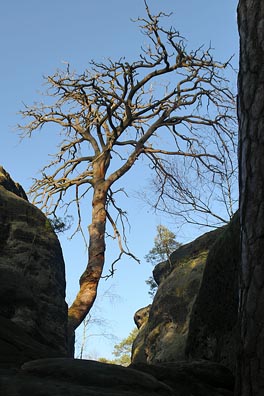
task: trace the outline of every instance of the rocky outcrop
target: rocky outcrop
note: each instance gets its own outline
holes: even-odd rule
[[[62,356],[66,354],[67,314],[67,306],[65,302],[65,281],[64,262],[59,242],[48,220],[40,210],[28,202],[25,192],[20,185],[12,181],[8,173],[0,166],[0,302],[0,328],[0,364],[5,365],[7,357],[10,365],[35,358],[39,356]]]
[[[134,363],[139,362],[146,362],[147,358],[145,348],[145,341],[147,334],[148,328],[147,323],[148,325],[149,314],[151,306],[151,304],[146,307],[140,309],[135,313],[134,317],[134,321],[139,331],[134,341],[133,341],[131,354],[132,356],[132,360]]]
[[[230,372],[222,366],[210,362],[176,363],[169,363],[156,366],[148,365],[136,365],[129,368],[86,360],[69,359],[44,359],[29,362],[23,365],[21,369],[13,370],[0,370],[0,394],[6,396],[17,395],[22,396],[26,395],[37,396],[41,395],[50,396],[146,396],[233,396],[233,378]]]
[[[140,309],[135,313],[134,317],[134,321],[138,329],[142,327],[147,321],[149,317],[150,307],[151,309],[151,304],[147,305],[149,306]]]
[[[239,216],[238,212],[210,250],[208,256],[202,282],[191,316],[186,351],[187,357],[191,359],[206,359],[221,363],[235,372],[237,328],[238,304],[238,269],[240,253],[239,228]]]
[[[0,185],[6,189],[6,190],[11,192],[20,197],[26,200],[28,200],[27,196],[22,186],[18,183],[13,181],[8,172],[1,166],[0,167]]]
[[[186,245],[182,246],[172,254],[169,261],[156,266],[153,272],[154,277],[159,286],[149,311],[149,316],[147,320],[142,320],[139,332],[133,346],[132,355],[132,362],[135,363],[141,362],[155,364],[168,361],[177,361],[185,359],[185,350],[189,329],[189,321],[195,299],[199,290],[208,252],[210,248],[218,237],[223,232],[223,228],[208,233],[198,238],[194,241]],[[139,310],[135,315],[141,315]]]
[[[173,266],[168,262],[164,262],[154,268],[153,275],[159,286],[155,297],[152,306],[138,311],[135,315],[135,320],[140,328],[138,335],[134,342],[132,350],[132,363],[149,363],[156,364],[162,362],[170,361],[206,359],[223,365],[235,373],[238,308],[238,270],[240,253],[239,230],[239,217],[237,212],[228,225],[216,231],[206,234],[189,244],[181,247],[173,253],[170,260]]]

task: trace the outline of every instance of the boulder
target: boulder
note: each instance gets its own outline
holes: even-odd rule
[[[8,342],[10,346],[10,355],[15,364],[15,351],[25,346],[25,350],[17,353],[17,364],[37,356],[32,350],[36,345],[36,351],[40,350],[41,356],[65,356],[67,348],[67,306],[65,300],[65,271],[63,257],[59,241],[48,220],[40,210],[28,202],[25,192],[19,184],[14,182],[6,171],[0,166],[0,300],[0,322],[6,324],[1,328],[0,351],[5,350],[5,356],[8,357]],[[12,341],[4,331],[10,331],[11,328],[15,344],[12,346]],[[0,363],[5,364],[5,357],[1,353]],[[18,339],[21,330],[21,345]],[[42,349],[46,349],[46,354]]]
[[[135,340],[132,350],[132,362],[137,363],[141,362],[155,364],[168,361],[179,361],[185,359],[185,348],[189,330],[189,322],[193,304],[199,290],[208,253],[210,248],[218,237],[223,232],[223,228],[205,234],[194,241],[179,248],[171,255],[170,260],[155,267],[153,274],[155,279],[159,286],[149,311],[149,317],[140,328],[138,335]],[[143,317],[144,315],[138,311],[136,315]]]

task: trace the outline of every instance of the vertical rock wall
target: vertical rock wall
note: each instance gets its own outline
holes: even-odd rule
[[[16,327],[21,329],[22,333],[30,337],[36,342],[46,346],[48,351],[52,350],[59,355],[65,355],[67,345],[67,306],[65,302],[65,275],[64,262],[60,244],[48,220],[40,210],[28,202],[22,187],[12,181],[8,173],[0,166],[0,317],[6,325],[9,321],[14,332]]]
[[[132,363],[144,362],[155,364],[160,362],[173,361],[179,361],[185,359],[185,350],[189,329],[189,322],[194,302],[200,287],[207,256],[209,249],[223,230],[217,230],[208,233],[198,238],[194,241],[186,245],[182,246],[171,255],[169,262],[164,262],[154,268],[153,274],[155,279],[159,286],[152,305],[149,310],[149,317],[145,316],[145,320],[141,321],[140,326],[140,330],[134,344],[132,354]],[[136,317],[145,311],[140,310],[136,313]]]
[[[204,235],[187,245],[182,246],[172,254],[170,260],[172,264],[171,269],[165,261],[154,268],[153,275],[159,286],[151,306],[137,311],[135,315],[135,321],[140,330],[134,342],[132,352],[132,363],[149,363],[154,364],[173,361],[205,359],[222,364],[235,372],[237,331],[238,303],[238,282],[239,248],[239,217],[237,212],[229,225]]]
[[[187,357],[193,359],[204,359],[219,362],[235,372],[237,331],[238,307],[238,269],[240,256],[239,219],[239,215],[237,212],[229,225],[218,239],[209,252],[200,289],[193,308],[191,316],[186,351]]]

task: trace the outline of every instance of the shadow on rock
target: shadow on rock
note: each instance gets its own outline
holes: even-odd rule
[[[90,396],[94,395],[101,396],[108,396],[113,395],[118,396],[155,395],[178,396],[233,396],[233,377],[229,370],[216,363],[200,361],[196,362],[176,362],[153,365],[142,364],[132,365],[128,368],[94,361],[65,358],[51,358],[31,361],[26,363],[19,369],[0,369],[0,394],[7,396],[76,396]]]

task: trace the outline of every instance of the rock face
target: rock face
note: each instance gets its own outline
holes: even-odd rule
[[[238,305],[238,268],[240,255],[239,250],[239,217],[237,213],[229,224],[221,229],[204,235],[188,245],[182,246],[171,255],[172,268],[168,263],[164,262],[154,268],[153,275],[159,286],[152,305],[136,312],[135,321],[140,329],[132,349],[132,362],[157,364],[161,362],[172,361],[205,359],[220,363],[235,373]]]
[[[186,351],[187,357],[193,359],[206,359],[221,363],[235,372],[237,328],[238,298],[238,269],[240,253],[239,228],[239,215],[237,213],[209,252],[201,286],[191,315]]]
[[[28,200],[27,196],[24,190],[20,184],[13,181],[10,176],[8,172],[6,172],[4,168],[1,165],[0,168],[0,185],[6,189],[8,191],[12,192],[16,195],[26,200]]]
[[[62,356],[66,354],[67,314],[67,306],[65,302],[65,279],[64,262],[59,242],[47,219],[41,211],[28,202],[25,192],[19,184],[13,182],[8,173],[0,166],[0,302],[0,352],[0,364],[6,363],[12,365],[12,361],[17,364],[36,357],[53,356]]]
[[[135,313],[134,317],[134,321],[138,329],[140,329],[132,345],[132,355],[131,359],[134,363],[139,362],[146,362],[147,358],[145,350],[145,340],[147,335],[148,327],[149,312],[150,312],[151,305],[147,305],[149,306],[140,309]]]
[[[139,333],[133,345],[132,356],[132,362],[135,363],[141,362],[155,364],[168,361],[179,361],[185,359],[185,350],[189,329],[189,321],[195,299],[199,290],[208,252],[210,248],[219,236],[223,233],[223,229],[219,229],[208,233],[196,239],[195,241],[181,247],[172,254],[169,261],[156,266],[153,272],[154,277],[159,286],[152,305],[149,310],[149,317],[142,315],[143,310],[138,311],[135,316],[141,317]]]

